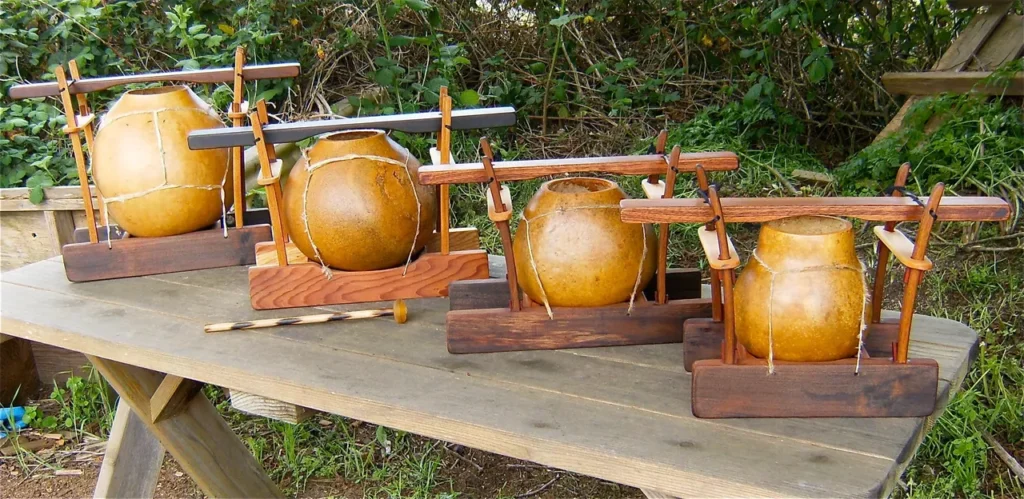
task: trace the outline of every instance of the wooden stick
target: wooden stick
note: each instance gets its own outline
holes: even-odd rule
[[[670,226],[667,222],[659,225],[659,243],[657,292],[656,301],[660,304],[667,304],[666,277],[667,271],[668,245]],[[663,199],[671,199],[674,195],[674,188],[680,152],[680,147],[675,145],[668,160],[665,179],[665,187],[663,193]]]
[[[441,164],[449,164],[451,160],[450,156],[451,124],[451,98],[448,94],[447,87],[443,86],[440,90],[441,125],[438,143],[440,150]],[[450,251],[450,184],[441,184],[440,189],[440,237],[441,255],[448,255]]]
[[[246,208],[245,192],[244,151],[242,147],[236,146],[231,149],[235,219],[235,228],[243,227]],[[242,103],[244,99],[244,68],[246,56],[245,46],[238,46],[235,52],[233,97],[230,116],[233,127],[241,127],[244,123],[244,114],[242,110]]]
[[[712,319],[716,322],[721,322],[723,318],[722,288],[721,275],[719,271],[709,267],[710,277],[712,308]],[[695,168],[695,172],[699,189],[705,192],[709,192],[709,182],[703,166],[699,165]],[[704,226],[706,230],[716,230],[715,224],[710,222]]]
[[[736,339],[734,320],[734,297],[733,293],[734,269],[728,269],[722,272],[724,299],[723,307],[724,345],[723,363],[732,365],[735,361]],[[729,260],[731,256],[722,207],[717,188],[709,185],[708,191],[709,203],[716,218],[714,222],[719,244],[719,260]]]
[[[98,237],[89,179],[83,150],[78,122],[63,66],[58,66],[55,72],[59,93],[65,112],[67,124],[64,129],[71,139],[73,152],[79,177],[83,200],[90,243],[98,243]]]
[[[667,141],[668,132],[666,129],[662,129],[656,139],[654,144],[655,154],[664,154],[665,149]],[[652,174],[648,176],[648,182],[652,184],[657,184],[659,178],[659,174]]]
[[[283,219],[283,197],[281,193],[280,178],[274,176],[272,165],[277,162],[276,153],[274,147],[263,140],[263,127],[268,119],[265,101],[261,99],[257,104],[257,109],[250,114],[253,132],[258,139],[256,148],[260,164],[259,183],[265,186],[271,222],[271,226],[278,266],[283,267],[288,265],[287,249],[285,245],[287,237]]]
[[[878,258],[872,295],[871,306],[870,323],[879,323],[882,303],[884,296],[884,289],[886,270],[890,254],[889,249],[881,240],[877,245],[877,254]],[[893,185],[896,187],[904,187],[910,171],[910,163],[904,163],[899,169]],[[885,230],[891,232],[893,231],[897,223],[893,221],[887,221],[884,226]],[[891,196],[898,197],[902,196],[901,192],[894,190]]]
[[[94,151],[94,130],[93,126],[95,119],[81,127],[84,133],[87,147],[88,147],[90,156]],[[83,117],[90,114],[87,98],[87,94],[81,93],[75,95],[78,106],[78,115]],[[106,216],[102,194],[97,190],[96,196],[98,205],[96,207],[99,214],[101,226],[105,226],[109,223]],[[71,59],[68,63],[70,77],[75,81],[80,80],[81,78],[76,59]]]
[[[366,310],[340,313],[307,315],[294,317],[269,319],[264,319],[248,321],[211,324],[204,326],[204,332],[209,333],[237,330],[265,328],[290,325],[323,323],[336,321],[382,317],[394,317],[396,323],[403,324],[407,321],[407,308],[403,300],[397,300],[392,308]]]
[[[517,280],[517,271],[513,248],[512,238],[508,218],[502,220],[495,220],[494,222],[498,228],[501,237],[505,259],[510,296],[510,310],[515,311],[522,310]],[[493,153],[486,137],[481,137],[480,144],[483,154],[482,160],[485,171],[489,173],[489,189],[495,210],[511,216],[512,206],[506,206],[502,200],[500,183],[495,175],[492,163]]]
[[[730,223],[762,223],[782,218],[806,215],[827,215],[885,222],[894,221],[918,220],[926,210],[907,197],[840,197],[836,198],[818,197],[794,198],[722,198],[722,209]],[[627,199],[620,202],[622,220],[631,223],[656,223],[705,222],[713,216],[711,209],[704,205],[703,200],[677,198],[668,200]],[[1009,219],[1010,209],[1007,201],[994,197],[950,197],[943,200],[937,211],[940,221],[1002,221]]]
[[[525,180],[566,173],[596,172],[625,175],[645,175],[660,174],[665,171],[665,155],[650,154],[644,155],[511,161],[492,163],[498,180],[507,181]],[[480,162],[451,165],[432,165],[421,168],[419,174],[422,183],[431,185],[449,183],[480,183],[487,182],[489,178]],[[692,172],[698,163],[710,171],[726,171],[738,169],[738,158],[733,152],[704,152],[702,153],[681,153],[677,168],[678,172]]]
[[[919,285],[924,273],[922,270],[911,268],[909,272],[909,279],[905,286],[904,295],[900,314],[899,333],[896,362],[903,364],[907,362],[909,347],[910,334],[915,305],[916,297]],[[944,184],[940,182],[932,189],[925,211],[922,215],[916,238],[912,257],[917,260],[923,259],[926,253],[930,235],[935,219],[932,215],[937,212],[944,192]]]
[[[234,80],[235,68],[219,68],[189,71],[182,71],[142,74],[84,79],[76,81],[68,88],[72,94],[96,92],[116,86],[133,83],[162,82],[212,83],[228,83]],[[299,73],[300,67],[298,63],[277,64],[249,66],[243,69],[243,78],[248,81],[296,77]],[[30,98],[57,96],[61,93],[59,83],[40,83],[16,85],[9,90],[9,96],[14,100]]]

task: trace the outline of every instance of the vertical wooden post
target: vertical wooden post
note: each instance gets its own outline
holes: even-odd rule
[[[924,272],[918,269],[911,268],[908,273],[909,277],[905,287],[903,301],[901,307],[899,326],[899,336],[895,361],[902,364],[907,362],[910,336],[917,292]],[[919,260],[924,259],[933,226],[944,191],[944,184],[940,182],[932,190],[920,221],[912,255],[912,259]]]
[[[877,263],[872,294],[871,301],[870,323],[874,324],[880,322],[880,316],[883,298],[884,298],[884,289],[886,270],[890,253],[889,248],[880,241],[877,244]],[[904,187],[909,174],[910,167],[910,163],[904,163],[899,169],[893,185],[898,188]],[[891,221],[885,223],[884,229],[889,232],[893,231],[897,223]],[[902,196],[901,192],[894,190],[891,196],[898,197]]]
[[[664,154],[667,141],[668,130],[662,129],[656,139],[654,144],[655,154]],[[648,182],[653,185],[657,184],[659,178],[659,174],[652,174],[648,176]]]
[[[734,320],[734,304],[733,295],[734,269],[726,269],[721,275],[723,283],[724,301],[723,319],[725,336],[723,362],[732,365],[735,361],[735,346],[736,342]],[[719,245],[719,260],[727,260],[731,258],[723,213],[716,187],[710,185],[708,190],[709,202],[715,216],[714,223]]]
[[[94,153],[94,131],[93,124],[96,120],[93,120],[81,127],[84,134],[87,147],[90,155]],[[87,100],[87,94],[83,93],[79,93],[75,95],[78,106],[78,115],[84,117],[90,114],[90,111]],[[100,217],[100,225],[104,226],[108,225],[103,199],[101,193],[97,192],[96,198],[98,202],[97,210]],[[71,59],[68,63],[70,76],[73,81],[81,79],[76,59]]]
[[[280,186],[280,174],[274,175],[272,165],[277,162],[275,147],[266,141],[263,130],[268,121],[265,102],[261,100],[257,103],[256,110],[251,113],[250,117],[260,165],[259,184],[265,186],[269,212],[271,217],[271,229],[274,241],[278,265],[283,267],[288,265],[287,252],[285,245],[287,235],[283,220],[283,199]]]
[[[503,220],[493,220],[498,228],[501,237],[506,266],[510,297],[510,310],[519,311],[522,307],[517,280],[517,271],[510,228],[507,216],[511,216],[512,205],[506,206],[501,195],[501,187],[493,167],[493,153],[486,137],[482,137],[479,142],[483,153],[482,162],[489,179],[489,191],[495,211],[500,211],[507,217]]]
[[[127,498],[152,497],[156,488],[165,454],[164,448],[157,439],[133,411],[125,400],[121,399],[118,403],[115,415],[102,464],[94,491],[93,498]]]
[[[666,286],[668,247],[670,224],[666,223],[659,224],[659,247],[656,303],[661,304],[665,304],[668,300]],[[674,188],[680,152],[680,148],[677,144],[673,149],[669,158],[665,179],[665,187],[663,193],[663,199],[670,199],[674,197]]]
[[[244,151],[242,147],[233,147],[231,151],[233,184],[233,193],[235,216],[235,228],[244,227],[244,215],[246,211],[244,161]],[[242,109],[242,104],[244,100],[244,85],[243,72],[246,55],[244,46],[240,46],[236,48],[234,63],[233,99],[229,116],[232,121],[232,125],[236,127],[242,126],[245,115]]]
[[[441,127],[438,139],[438,145],[442,164],[450,164],[451,160],[450,153],[451,143],[451,120],[452,102],[446,87],[441,87],[440,94]],[[450,251],[450,186],[446,183],[440,186],[440,242],[441,255],[448,255]]]
[[[723,317],[722,288],[721,275],[716,269],[710,269],[710,279],[712,310],[712,318],[714,322],[723,322]],[[699,189],[705,192],[709,191],[709,185],[706,172],[701,165],[696,165],[695,172]],[[706,230],[716,230],[715,223],[708,223],[705,227]]]
[[[90,243],[98,243],[98,237],[94,209],[92,202],[92,197],[82,143],[77,117],[63,67],[58,66],[55,72],[67,123],[63,130],[71,138],[73,152],[79,176]]]

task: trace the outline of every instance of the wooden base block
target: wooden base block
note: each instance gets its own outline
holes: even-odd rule
[[[449,283],[459,280],[484,278],[489,274],[487,253],[482,250],[461,251],[452,251],[448,256],[437,253],[423,253],[410,264],[407,271],[404,266],[384,270],[356,272],[332,271],[330,279],[325,275],[321,266],[315,263],[281,266],[250,267],[249,272],[251,304],[257,310],[313,306],[447,296]]]
[[[450,230],[450,251],[472,250],[480,249],[479,231],[475,228],[456,228]],[[272,266],[277,265],[276,247],[273,241],[257,243],[255,249],[257,266]],[[289,264],[306,263],[311,261],[290,241],[285,244],[287,259]],[[440,252],[440,235],[435,231],[427,241],[424,249],[424,253],[435,253]]]
[[[457,282],[453,282],[449,288],[450,310],[484,309],[510,307],[510,299],[508,281],[503,279],[494,279],[465,280]],[[701,275],[699,269],[669,269],[666,275],[666,291],[670,300],[677,300],[701,298]],[[652,279],[651,284],[644,290],[644,294],[648,300],[654,301],[656,293],[656,279]]]
[[[683,360],[685,370],[691,373],[694,362],[701,360],[720,359],[722,355],[722,344],[724,337],[724,325],[709,318],[688,319],[684,326],[683,338],[684,350]],[[892,344],[898,340],[898,319],[883,319],[879,324],[869,324],[865,333],[864,347],[871,357],[878,358],[892,358]]]
[[[543,306],[535,306],[514,312],[505,308],[452,310],[447,313],[447,344],[449,353],[476,353],[527,350],[542,350],[591,347],[670,343],[682,341],[682,326],[687,318],[707,316],[711,313],[710,301],[705,299],[672,300],[663,306],[647,302],[637,302],[631,315],[626,315],[627,303],[595,308],[554,308],[552,320]]]
[[[691,401],[693,414],[698,418],[849,417],[923,417],[932,414],[935,408],[938,379],[938,363],[930,359],[913,359],[906,364],[895,364],[891,360],[864,358],[861,363],[859,374],[855,374],[855,359],[823,363],[776,363],[774,374],[768,376],[766,362],[757,359],[727,366],[719,360],[699,360],[693,366]]]
[[[232,407],[243,412],[280,421],[296,424],[306,420],[313,415],[315,411],[304,407],[291,404],[236,390],[228,390]]]
[[[106,242],[68,244],[63,247],[64,264],[68,280],[78,282],[149,275],[241,265],[252,265],[255,261],[254,244],[271,239],[271,229],[269,225],[258,225],[228,230],[226,238],[220,229],[199,231],[177,236],[153,238],[132,238],[113,240],[109,248]]]

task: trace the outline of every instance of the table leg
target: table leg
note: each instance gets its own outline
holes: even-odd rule
[[[90,362],[99,370],[146,427],[152,433],[208,497],[282,497],[281,492],[266,474],[244,444],[237,438],[209,400],[201,393],[197,394],[176,413],[163,415],[162,419],[154,423],[151,416],[151,400],[165,377],[161,373],[89,355]]]
[[[676,496],[669,495],[652,489],[640,489],[647,499],[677,499]]]
[[[146,427],[137,415],[133,413],[129,405],[122,398],[119,402],[107,444],[106,451],[93,497],[98,498],[129,498],[150,497],[154,495],[165,452],[164,448],[156,438]]]

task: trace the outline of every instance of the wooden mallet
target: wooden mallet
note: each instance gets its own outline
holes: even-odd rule
[[[396,300],[392,308],[364,310],[350,312],[327,314],[320,314],[283,318],[264,319],[249,321],[211,324],[204,326],[204,332],[209,333],[237,330],[263,328],[301,324],[311,324],[345,320],[381,317],[393,317],[397,323],[402,324],[407,321],[407,308],[404,300]]]

